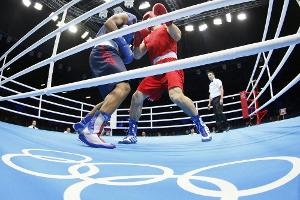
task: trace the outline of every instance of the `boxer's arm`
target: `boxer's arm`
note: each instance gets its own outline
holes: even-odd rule
[[[172,23],[171,25],[167,26],[167,30],[170,36],[177,42],[181,39],[181,32],[179,28],[174,24]]]
[[[147,50],[146,46],[144,42],[142,42],[138,47],[134,47],[134,52],[133,50],[134,56],[134,58],[138,60],[139,59],[143,57],[147,52]]]
[[[118,26],[120,26],[128,23],[128,15],[125,13],[118,13],[120,14],[116,14],[112,16],[108,19],[107,20],[104,24],[104,25],[106,28],[107,32],[111,32],[114,31],[118,29]]]
[[[167,26],[167,30],[170,36],[177,42],[181,39],[181,32],[179,28],[171,21],[167,22],[164,24]],[[153,7],[153,13],[157,16],[163,15],[169,12],[167,10],[166,8],[163,4],[159,3],[156,3]]]

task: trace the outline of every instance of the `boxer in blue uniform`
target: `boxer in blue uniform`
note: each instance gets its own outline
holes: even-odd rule
[[[130,92],[130,86],[127,81],[123,81],[99,86],[100,93],[104,99],[101,103],[97,104],[90,113],[85,116],[80,122],[74,124],[73,127],[79,134],[79,139],[89,146],[99,148],[115,148],[115,145],[106,143],[105,141],[100,138],[100,134],[107,123],[110,119],[111,114],[117,109]],[[133,34],[129,34],[122,37],[115,38],[115,39],[103,42],[95,46],[92,50],[89,59],[90,68],[95,77],[99,77],[126,71],[126,66],[124,65],[133,62],[133,54],[129,46],[133,39]],[[97,37],[116,30],[125,26],[131,25],[137,22],[136,16],[127,12],[112,15],[107,21],[106,21],[97,34]]]

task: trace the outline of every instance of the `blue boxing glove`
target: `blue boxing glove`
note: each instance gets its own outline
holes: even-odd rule
[[[131,44],[133,42],[134,34],[135,33],[131,33],[126,35],[125,35],[122,37],[126,40],[127,44]],[[129,25],[123,25],[121,28],[127,27]]]
[[[113,39],[116,43],[118,46],[121,57],[125,65],[126,64],[130,64],[132,62],[134,58],[133,59],[133,54],[132,50],[131,50],[129,45],[123,37],[120,37]]]
[[[127,43],[127,44],[131,44],[132,43],[134,38],[134,34],[132,33],[128,34],[123,36],[123,37]]]

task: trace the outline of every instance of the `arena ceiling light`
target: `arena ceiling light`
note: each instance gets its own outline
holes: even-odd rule
[[[58,20],[58,16],[56,15],[52,17],[52,19],[53,21],[57,21]],[[52,13],[49,15],[53,15],[53,11]]]
[[[38,10],[42,10],[43,6],[41,3],[36,2],[34,5],[34,8]]]
[[[107,18],[108,10],[104,10],[100,12],[99,15],[100,18],[103,19]]]
[[[185,27],[185,31],[189,32],[194,31],[194,26],[192,25],[186,25]]]
[[[89,99],[91,98],[91,96],[87,96],[84,98]]]
[[[231,13],[227,13],[226,16],[226,21],[230,23],[231,21],[232,23],[232,17]]]
[[[245,13],[241,13],[237,15],[237,19],[241,21],[243,21],[247,19],[247,15]]]
[[[221,25],[222,23],[222,19],[220,18],[216,18],[213,20],[213,24],[216,25]]]
[[[150,7],[150,3],[147,1],[143,2],[139,5],[139,10],[143,10],[146,9]]]
[[[72,33],[77,33],[78,30],[76,26],[70,26],[68,30]]]
[[[201,32],[205,31],[208,27],[207,24],[203,23],[205,24],[201,24],[199,27],[199,31]]]
[[[31,5],[31,1],[29,0],[22,0],[23,4],[27,7],[29,7]]]
[[[81,38],[84,39],[90,34],[88,33],[90,32],[86,31],[82,34]]]

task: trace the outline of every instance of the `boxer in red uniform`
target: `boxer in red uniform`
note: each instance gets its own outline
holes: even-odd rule
[[[127,136],[118,143],[129,144],[136,143],[137,141],[136,137],[137,131],[137,123],[141,115],[143,103],[143,101],[147,98],[153,101],[158,100],[164,91],[168,91],[170,99],[188,115],[194,123],[198,134],[202,134],[202,142],[211,141],[212,138],[208,128],[204,123],[198,113],[198,112],[191,99],[184,95],[183,90],[184,78],[184,74],[183,70],[176,70],[163,74],[144,78],[133,95],[131,101],[130,112],[129,127]],[[145,29],[135,33],[133,45],[134,45],[134,58],[139,59],[147,53],[150,60],[154,65],[173,61],[177,60],[177,43],[181,37],[181,31],[176,25],[171,22],[164,23],[165,24]],[[144,15],[143,20],[146,20],[153,17],[167,13],[167,11],[163,4],[158,3],[153,6],[153,10]]]

